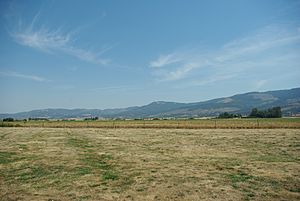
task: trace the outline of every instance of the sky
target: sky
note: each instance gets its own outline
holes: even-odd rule
[[[300,86],[300,0],[232,0],[228,1],[210,0],[190,0],[186,1],[176,0],[153,1],[139,0],[122,1],[110,0],[79,1],[71,0],[27,1],[1,0],[0,8],[0,113],[10,113],[49,108],[93,108],[97,109],[116,108],[149,104],[154,101],[196,102],[253,91],[263,91],[294,88]]]

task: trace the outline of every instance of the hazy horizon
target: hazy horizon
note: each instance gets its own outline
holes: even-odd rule
[[[0,113],[11,113],[50,108],[73,108],[96,109],[119,108],[144,105],[156,101],[165,101],[191,103],[255,91],[265,91],[296,88],[300,86],[300,0],[258,1],[203,1],[131,1],[127,2],[107,1],[50,1],[0,1],[0,85],[1,100]]]
[[[35,110],[39,110],[56,109],[65,109],[69,110],[80,109],[88,109],[86,110],[92,109],[90,110],[95,109],[103,110],[110,109],[119,109],[133,107],[139,107],[143,106],[148,105],[155,102],[174,102],[176,101],[168,100],[154,100],[152,101],[144,104],[138,105],[131,105],[123,107],[119,107],[105,108],[89,108],[85,107],[81,108],[74,108],[70,107],[60,108],[35,108],[30,110],[20,111],[12,112],[8,112],[0,113],[1,114],[13,114],[23,112],[27,112]],[[221,97],[216,97],[211,99],[207,99],[201,100],[194,102],[175,102],[178,103],[191,103],[202,102],[209,101],[215,99],[227,98],[232,96],[237,95],[255,92],[260,92],[258,93],[264,92],[268,92],[266,91],[250,91],[252,92],[247,92],[235,94],[230,95]],[[283,90],[291,90],[289,89],[279,89],[277,90],[274,91]],[[300,88],[300,87],[293,87],[295,88],[290,88],[293,89]]]

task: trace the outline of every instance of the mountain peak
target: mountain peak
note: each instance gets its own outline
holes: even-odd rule
[[[172,102],[160,101],[155,101],[151,103],[150,102],[150,106],[152,104],[154,104],[160,105],[170,103]]]

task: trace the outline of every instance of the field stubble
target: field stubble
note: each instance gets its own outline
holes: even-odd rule
[[[300,129],[201,129],[197,130],[185,129],[110,129],[88,128],[77,129],[65,128],[0,128],[0,200],[7,200],[300,200],[300,168],[299,164],[300,138]]]
[[[235,119],[188,119],[166,120],[99,120],[95,121],[87,120],[86,121],[80,120],[73,121],[61,120],[55,120],[45,121],[41,120],[37,121],[34,120],[28,121],[0,122],[0,127],[31,127],[54,128],[145,128],[176,129],[211,129],[215,128],[222,129],[226,128],[233,129],[246,129],[269,128],[271,129],[276,128],[300,128],[300,118],[262,118],[258,119],[248,118],[244,118],[240,119],[239,118]]]

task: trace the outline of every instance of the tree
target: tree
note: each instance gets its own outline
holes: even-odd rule
[[[257,117],[258,115],[258,109],[257,108],[253,108],[249,116],[250,117]]]
[[[282,117],[281,107],[274,107],[270,109],[268,109],[267,117],[268,116],[270,118],[278,118]]]

